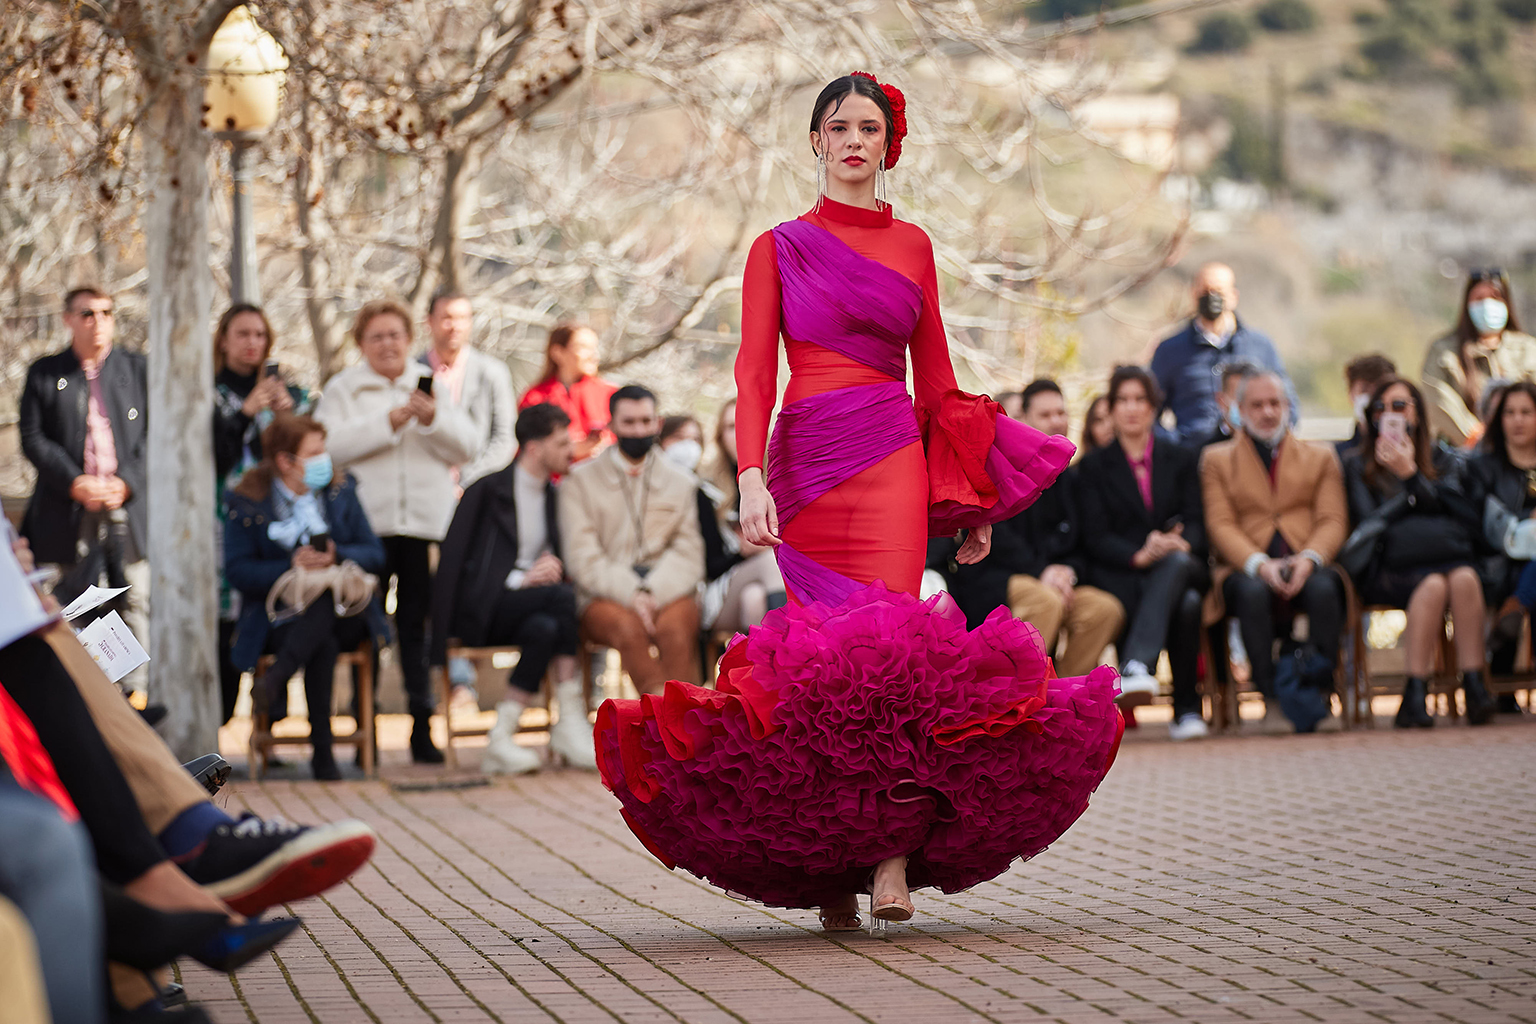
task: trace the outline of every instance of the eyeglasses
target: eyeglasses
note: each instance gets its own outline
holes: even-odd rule
[[[82,319],[88,321],[93,321],[99,317],[106,319],[112,319],[114,314],[111,309],[100,310],[90,309],[78,310],[76,314]]]
[[[1371,406],[1373,412],[1380,413],[1389,410],[1393,412],[1400,413],[1412,408],[1416,408],[1416,403],[1410,399],[1397,399],[1389,403],[1377,402]]]
[[[1475,283],[1489,281],[1502,282],[1507,278],[1503,267],[1482,267],[1470,269],[1468,273],[1469,283]]]

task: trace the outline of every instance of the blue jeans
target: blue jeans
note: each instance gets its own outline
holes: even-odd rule
[[[1530,561],[1525,563],[1521,570],[1514,595],[1519,603],[1528,613],[1536,608],[1536,561]]]

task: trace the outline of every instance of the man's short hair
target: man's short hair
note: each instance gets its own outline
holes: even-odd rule
[[[427,313],[429,317],[434,314],[439,303],[449,301],[463,299],[467,301],[469,297],[460,290],[443,288],[434,292],[430,298]]]
[[[1025,387],[1022,393],[1022,408],[1023,414],[1027,415],[1033,399],[1041,393],[1052,393],[1064,397],[1059,385],[1053,380],[1046,378],[1041,378],[1033,381]]]
[[[1262,379],[1272,379],[1279,390],[1282,401],[1289,405],[1289,397],[1286,390],[1284,379],[1279,372],[1271,369],[1258,369],[1250,375],[1242,376],[1236,394],[1237,405],[1241,406],[1245,400],[1251,384]]]
[[[548,403],[541,403],[527,407],[519,413],[514,426],[514,434],[517,444],[521,446],[530,442],[544,440],[559,430],[567,429],[571,423],[570,416],[556,405]]]
[[[1221,364],[1218,369],[1221,390],[1225,391],[1231,382],[1235,379],[1241,381],[1249,380],[1265,372],[1261,367],[1247,360],[1234,360]]]
[[[1163,402],[1163,396],[1160,388],[1152,374],[1143,367],[1132,365],[1122,365],[1115,368],[1110,379],[1106,395],[1112,412],[1117,403],[1120,389],[1127,383],[1134,382],[1141,384],[1147,399],[1154,409],[1161,409]]]
[[[1369,353],[1352,358],[1346,364],[1344,370],[1348,385],[1364,384],[1373,386],[1383,380],[1397,375],[1397,368],[1392,360],[1380,353]]]
[[[73,303],[81,296],[109,300],[113,297],[101,289],[91,285],[84,285],[70,289],[66,294],[64,301],[64,313],[73,313]]]
[[[609,403],[610,418],[616,415],[617,403],[623,400],[640,401],[648,400],[656,405],[657,399],[654,393],[643,386],[636,384],[622,386],[610,396]]]

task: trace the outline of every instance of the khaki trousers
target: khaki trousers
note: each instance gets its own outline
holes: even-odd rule
[[[132,791],[149,831],[158,836],[181,812],[208,799],[208,793],[182,767],[160,736],[147,724],[98,667],[68,627],[60,622],[46,631],[43,636],[75,682],[97,728]]]
[[[1116,639],[1125,622],[1125,612],[1119,600],[1107,592],[1088,586],[1075,586],[1070,610],[1057,591],[1031,576],[1014,574],[1009,581],[1007,596],[1012,615],[1035,626],[1043,638],[1047,652],[1054,655],[1059,637],[1066,637],[1066,652],[1057,662],[1057,675],[1068,677],[1085,675],[1100,664],[1103,651]]]
[[[14,903],[0,895],[0,993],[4,993],[6,1006],[0,1010],[0,1019],[11,1024],[50,1024],[49,1006],[44,991],[38,952],[29,923]]]
[[[654,637],[647,633],[638,615],[630,608],[606,599],[595,599],[580,616],[580,632],[583,639],[618,650],[625,671],[641,693],[661,694],[666,681],[675,680],[699,684],[702,677],[699,659],[700,611],[693,597],[684,597],[658,610]],[[659,657],[650,653],[653,643],[659,652]]]

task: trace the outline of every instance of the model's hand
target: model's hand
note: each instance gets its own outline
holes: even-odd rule
[[[768,490],[761,469],[751,468],[741,473],[738,481],[740,490],[739,514],[742,534],[747,541],[755,545],[772,547],[782,544],[775,502]]]
[[[656,633],[656,617],[657,609],[655,600],[653,595],[646,591],[640,591],[635,596],[632,607],[635,612],[640,619],[643,627],[648,635],[654,637]]]
[[[985,524],[967,531],[967,538],[960,548],[956,555],[956,561],[962,564],[975,564],[986,558],[990,551],[992,531],[992,524]]]

